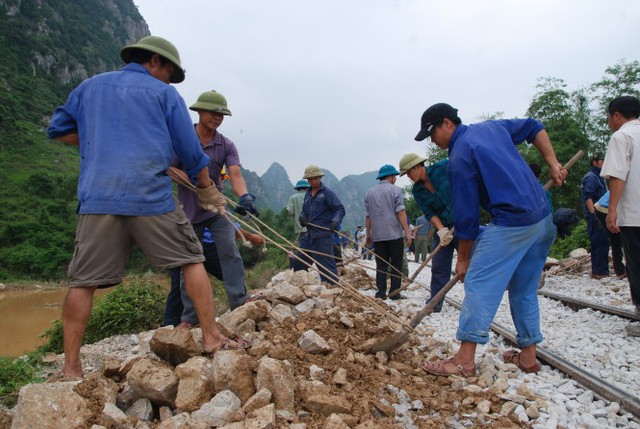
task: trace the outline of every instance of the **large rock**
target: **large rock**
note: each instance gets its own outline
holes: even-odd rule
[[[132,368],[127,375],[127,381],[129,385],[139,396],[148,398],[157,404],[174,406],[179,381],[173,371],[172,367],[165,363],[151,360],[146,358],[137,362]]]
[[[230,330],[235,332],[240,325],[247,320],[250,319],[257,323],[265,319],[271,310],[271,305],[265,300],[258,300],[258,301],[247,303],[230,312],[225,313],[221,316],[219,321]]]
[[[228,389],[219,393],[199,409],[191,414],[191,420],[199,422],[203,422],[213,427],[223,426],[227,424],[239,421],[244,419],[244,413],[241,407],[241,403],[239,398]]]
[[[295,379],[292,367],[290,363],[286,361],[280,361],[264,355],[259,361],[256,378],[255,379],[256,387],[259,391],[264,388],[269,390],[273,395],[273,401],[277,410],[285,410],[294,413],[295,391]]]
[[[319,335],[312,330],[308,330],[302,334],[298,341],[298,344],[301,348],[309,353],[316,354],[326,354],[332,352],[333,348]]]
[[[244,403],[257,392],[253,380],[253,368],[256,361],[241,350],[220,350],[214,354],[213,361],[213,379],[216,391],[230,390]]]
[[[175,329],[171,327],[157,329],[149,342],[151,350],[163,359],[174,365],[178,365],[186,362],[189,358],[200,354],[200,349],[196,343],[189,329]]]
[[[265,406],[251,412],[244,421],[246,429],[269,429],[276,428],[276,415],[275,408],[274,404],[269,404]]]
[[[351,412],[351,405],[349,401],[342,397],[330,395],[315,395],[307,398],[305,402],[305,407],[309,410],[323,415],[327,417],[333,414],[340,414],[342,413],[347,414]]]
[[[214,371],[210,360],[203,357],[193,357],[183,364],[176,367],[175,374],[179,380],[178,389],[175,401],[176,406],[179,410],[192,411],[199,409],[202,405],[210,400],[214,392]]]
[[[66,382],[62,383],[29,384],[20,389],[17,406],[15,407],[12,425],[12,429],[56,429],[63,428],[68,429],[88,427],[92,414],[89,408],[89,401],[74,392],[74,388],[79,382]]]
[[[297,305],[303,301],[307,298],[300,288],[287,283],[281,283],[270,290],[270,295],[272,299],[277,300],[283,301],[293,305]]]

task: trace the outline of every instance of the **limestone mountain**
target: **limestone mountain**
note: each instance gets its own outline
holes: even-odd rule
[[[293,186],[284,167],[275,161],[260,178],[268,191],[269,199],[267,202],[267,206],[276,212],[278,212],[286,206],[289,197],[294,191]]]

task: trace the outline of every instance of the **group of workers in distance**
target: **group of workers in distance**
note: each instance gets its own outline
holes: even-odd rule
[[[120,50],[124,68],[100,74],[83,81],[54,113],[47,131],[49,137],[79,147],[78,218],[74,254],[68,270],[69,289],[63,305],[64,352],[63,376],[83,377],[80,347],[91,310],[94,290],[119,284],[131,247],[135,242],[158,269],[174,270],[175,292],[184,289],[195,311],[187,321],[178,309],[173,317],[188,324],[198,322],[202,328],[204,353],[249,347],[243,339],[225,337],[217,328],[211,286],[204,264],[203,246],[215,242],[225,289],[232,309],[255,298],[246,293],[242,264],[234,238],[237,231],[226,212],[227,201],[222,194],[221,169],[226,165],[232,190],[240,199],[235,211],[243,215],[260,215],[240,173],[240,160],[234,143],[217,131],[225,116],[232,115],[223,96],[215,91],[205,91],[190,108],[198,113],[198,124],[192,124],[186,104],[172,84],[181,83],[185,77],[177,48],[165,39],[150,35]],[[391,164],[380,169],[380,184],[372,188],[365,199],[368,241],[383,262],[398,268],[397,252],[412,240],[400,191],[394,184],[397,176],[406,174],[414,183],[412,191],[421,211],[437,232],[433,237],[442,249],[433,260],[432,294],[450,278],[453,249],[458,251],[455,271],[465,282],[465,296],[456,337],[462,342],[457,354],[447,359],[423,363],[422,368],[433,375],[475,375],[474,357],[477,344],[487,343],[489,326],[507,289],[521,351],[508,351],[503,358],[526,371],[537,371],[536,346],[542,339],[536,291],[545,259],[555,234],[545,194],[514,145],[525,140],[536,146],[546,163],[556,185],[560,186],[568,174],[557,160],[543,124],[533,119],[488,121],[472,125],[463,125],[455,108],[440,102],[425,110],[416,140],[430,140],[450,153],[448,159],[428,166],[420,155],[408,154],[401,158],[398,171]],[[611,198],[606,223],[611,231],[621,230],[624,249],[640,256],[637,203],[640,198],[637,112],[610,106],[609,121],[615,131],[602,174],[610,179]],[[333,232],[338,230],[346,211],[334,192],[322,185],[323,172],[316,166],[308,166],[296,188],[299,193],[289,205],[298,212],[296,230],[301,253],[294,263],[294,270],[306,269],[313,261],[318,265],[323,282],[339,282],[333,252]],[[170,167],[175,168],[195,192],[179,186],[178,203],[174,199]],[[638,260],[630,261],[627,254],[627,270],[630,283],[638,281]],[[492,216],[480,237],[479,212],[481,206]],[[383,288],[377,280],[379,297],[386,295],[386,280]],[[392,281],[390,296],[400,287],[397,281]]]

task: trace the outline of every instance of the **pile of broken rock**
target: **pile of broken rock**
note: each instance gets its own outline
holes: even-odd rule
[[[83,360],[91,355],[93,371],[82,380],[27,385],[21,389],[17,406],[11,412],[12,428],[109,428],[162,429],[222,427],[226,429],[301,428],[470,427],[519,427],[545,406],[544,399],[534,396],[523,383],[515,390],[509,381],[517,372],[516,366],[497,362],[481,362],[481,375],[469,379],[433,377],[418,369],[419,363],[429,355],[429,348],[448,353],[447,346],[426,335],[414,335],[408,343],[388,357],[385,353],[370,354],[368,349],[372,343],[396,332],[399,328],[388,316],[372,309],[362,298],[341,288],[326,288],[315,273],[284,271],[275,276],[262,292],[267,299],[249,303],[221,316],[217,322],[223,331],[241,336],[253,344],[247,350],[219,350],[211,357],[201,356],[201,333],[199,329],[180,330],[167,327],[139,334],[134,342],[130,336],[122,336],[117,355],[105,347],[97,354],[99,344],[83,346]],[[349,268],[343,274],[344,281],[355,288],[370,289],[373,282],[363,269]]]

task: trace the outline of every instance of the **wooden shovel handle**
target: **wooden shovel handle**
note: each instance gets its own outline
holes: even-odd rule
[[[413,317],[409,323],[411,327],[415,328],[422,320],[425,316],[432,313],[439,302],[444,299],[446,295],[459,280],[460,278],[459,274],[455,274],[435,296],[431,298],[429,302]]]
[[[579,150],[563,167],[565,170],[569,170],[573,165],[573,164],[584,156],[584,152],[583,150]],[[550,179],[544,186],[543,188],[545,191],[551,188],[554,184],[554,183],[553,179]]]

